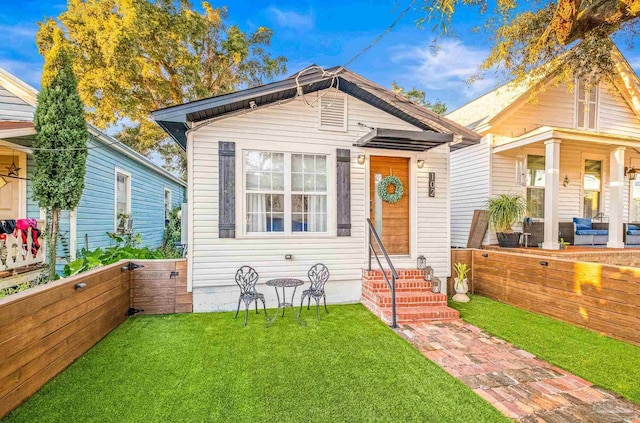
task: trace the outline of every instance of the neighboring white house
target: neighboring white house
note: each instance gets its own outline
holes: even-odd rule
[[[330,269],[331,277],[326,289],[329,302],[354,302],[360,300],[363,269],[367,266],[369,247],[367,217],[376,223],[396,268],[416,268],[416,257],[424,255],[438,277],[447,278],[450,270],[449,201],[449,149],[460,149],[478,142],[479,136],[345,69],[334,68],[327,73],[315,72],[250,89],[154,111],[153,118],[187,151],[189,188],[189,264],[188,285],[194,296],[194,311],[231,310],[237,306],[238,289],[234,281],[236,269],[248,264],[258,270],[261,284],[273,277],[297,277],[305,280],[308,268],[321,261]],[[376,175],[386,176],[397,175],[404,185],[404,196],[395,205],[377,200],[374,188]],[[273,289],[260,286],[270,302],[275,299]],[[431,197],[428,184],[430,176],[434,186]]]
[[[572,93],[565,84],[556,84],[552,76],[546,80],[544,90],[537,94],[536,102],[530,102],[530,87],[507,84],[450,113],[447,117],[483,135],[481,144],[451,153],[451,215],[452,246],[465,248],[474,209],[483,208],[488,197],[504,193],[521,193],[527,200],[527,216],[544,223],[544,249],[558,249],[558,222],[571,222],[574,217],[592,218],[601,215],[609,224],[608,247],[623,247],[623,223],[640,221],[640,180],[628,181],[627,168],[640,169],[640,83],[636,74],[616,49],[613,53],[619,73],[614,87],[603,83],[591,89],[582,81],[577,81]],[[490,231],[484,243],[496,243],[495,235]]]

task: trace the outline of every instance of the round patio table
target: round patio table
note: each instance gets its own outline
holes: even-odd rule
[[[267,325],[267,327],[271,326],[275,321],[279,313],[280,309],[282,309],[282,316],[284,318],[286,307],[290,307],[295,318],[301,326],[306,326],[306,323],[299,318],[295,311],[293,301],[297,287],[304,284],[303,280],[291,278],[279,278],[266,281],[266,286],[271,286],[275,289],[278,301],[278,307],[273,317]],[[291,298],[291,302],[287,302],[285,290],[287,288],[294,288],[293,293]],[[282,298],[281,298],[277,288],[282,288]]]

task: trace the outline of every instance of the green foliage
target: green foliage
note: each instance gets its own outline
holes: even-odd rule
[[[34,173],[31,178],[33,198],[37,201],[40,207],[46,210],[47,218],[47,239],[49,274],[49,279],[55,279],[55,272],[60,210],[72,210],[76,208],[80,200],[84,187],[84,181],[88,151],[86,145],[89,136],[82,102],[78,93],[77,83],[72,67],[70,54],[63,44],[63,33],[58,29],[51,33],[51,45],[45,56],[45,64],[41,90],[38,95],[38,102],[34,116],[34,125],[37,132],[36,139],[33,145],[33,156],[35,163]]]
[[[526,205],[523,197],[519,194],[502,194],[491,198],[487,201],[486,206],[488,213],[488,217],[492,227],[498,232],[508,233],[513,231],[511,226],[524,217],[526,210]]]
[[[462,282],[467,276],[470,270],[469,266],[465,263],[455,263],[454,265],[454,269],[457,275],[458,279]]]
[[[86,159],[88,152],[86,146],[89,136],[85,119],[84,107],[77,90],[77,84],[68,52],[60,45],[61,35],[59,34],[55,45],[45,57],[45,67],[50,75],[43,79],[43,86],[38,95],[38,102],[34,117],[34,125],[37,132],[36,139],[33,145],[33,156],[35,164],[34,174],[31,178],[34,198],[41,208],[49,209],[72,210],[78,205],[83,191],[86,168]]]
[[[233,319],[233,313],[200,313],[154,316],[135,316],[128,319],[6,418],[2,423],[66,422],[99,423],[162,422],[354,422],[419,422],[442,423],[510,422],[500,412],[462,383],[445,372],[363,307],[358,304],[334,306],[318,322],[313,313],[302,315],[309,326],[302,328],[290,314],[280,319],[266,331],[264,315],[251,312],[248,326],[243,328],[241,319]]]
[[[80,253],[78,258],[65,266],[63,270],[63,277],[69,277],[90,270],[94,268],[111,264],[124,259],[159,259],[166,258],[161,249],[151,249],[147,247],[137,248],[142,239],[140,234],[134,235],[121,235],[110,233],[106,234],[117,243],[113,246],[104,249],[100,248],[92,251],[83,248]]]
[[[532,2],[513,0],[499,0],[492,2],[485,0],[422,0],[423,15],[417,22],[418,26],[433,24],[432,28],[440,37],[455,36],[453,18],[460,9],[476,9],[468,12],[477,13],[479,24],[475,31],[485,31],[492,45],[491,51],[480,67],[478,74],[471,78],[471,82],[481,77],[483,72],[497,70],[508,79],[514,79],[514,87],[533,82],[532,96],[542,89],[548,76],[554,74],[558,79],[572,87],[575,76],[583,78],[593,75],[597,81],[603,79],[613,83],[616,78],[616,66],[612,53],[614,45],[610,37],[614,36],[633,48],[639,38],[640,20],[640,2],[636,0],[545,0]],[[437,38],[433,50],[438,49]]]
[[[0,299],[5,297],[11,295],[21,292],[39,285],[47,284],[48,280],[47,274],[43,273],[35,279],[31,281],[23,280],[25,281],[21,282],[14,286],[0,289]]]
[[[407,98],[413,102],[430,110],[438,114],[442,115],[447,112],[447,107],[445,103],[438,99],[433,102],[426,100],[426,96],[425,91],[419,90],[415,87],[408,91],[403,88],[393,81],[391,86],[391,90],[395,93],[403,96]]]
[[[205,1],[198,8],[188,1],[148,0],[94,0],[90,1],[69,1],[66,9],[56,18],[41,23],[36,42],[41,52],[51,49],[53,34],[57,31],[64,31],[64,43],[73,54],[75,71],[79,78],[80,95],[88,108],[90,122],[102,129],[119,123],[123,128],[118,138],[143,154],[158,152],[167,160],[170,171],[185,165],[184,153],[172,142],[162,142],[167,136],[149,117],[150,111],[189,101],[230,92],[240,87],[255,86],[285,72],[285,57],[273,57],[268,51],[273,33],[268,27],[258,27],[251,33],[243,32],[237,25],[228,25],[226,7],[215,8]]]
[[[599,386],[610,390],[640,404],[640,347],[604,336],[588,330],[565,323],[555,319],[538,315],[477,295],[468,303],[449,302],[449,306],[459,310],[462,319],[535,355],[539,358],[577,375]]]
[[[182,251],[175,245],[181,241],[181,207],[176,207],[170,212],[169,219],[164,231],[162,246],[163,254],[168,258],[180,258],[182,255]]]

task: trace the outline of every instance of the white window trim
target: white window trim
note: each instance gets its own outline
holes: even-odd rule
[[[600,212],[605,213],[604,205],[605,189],[609,186],[604,182],[608,180],[608,175],[607,170],[609,165],[608,158],[603,155],[588,153],[582,153],[581,156],[580,181],[579,213],[580,217],[584,216],[584,194],[585,190],[584,186],[585,166],[585,161],[590,160],[601,161],[602,165],[601,172],[601,182],[599,200],[599,206]]]
[[[595,104],[593,110],[595,114],[595,128],[588,128],[589,116],[588,112],[585,115],[585,126],[581,127],[578,125],[578,121],[579,87],[579,78],[576,78],[574,83],[575,88],[574,97],[574,128],[576,129],[590,131],[598,131],[599,126],[600,104],[600,88],[599,84],[591,88],[596,90]],[[587,103],[590,103],[587,96],[585,94],[585,99]]]
[[[117,201],[117,178],[118,174],[121,174],[127,176],[126,192],[127,198],[127,214],[131,215],[132,200],[131,183],[131,173],[115,166],[114,173],[114,210],[113,214],[114,218],[114,233],[117,233],[118,229],[118,224]]]
[[[335,175],[336,171],[335,158],[335,150],[329,150],[325,148],[306,148],[300,147],[295,150],[291,150],[291,145],[287,143],[271,143],[270,146],[258,147],[236,143],[236,198],[240,198],[240,207],[236,209],[236,239],[292,239],[337,238],[336,219],[336,199],[337,191]],[[245,222],[247,210],[246,192],[245,188],[246,184],[245,153],[249,151],[259,151],[285,154],[284,222],[285,232],[247,232]],[[327,159],[327,232],[323,233],[315,232],[291,232],[291,158],[291,154],[325,155]]]
[[[166,194],[168,191],[169,195],[169,213],[173,210],[172,203],[172,192],[170,188],[165,187],[163,191],[163,201],[164,211],[163,215],[166,213]],[[163,217],[163,221],[166,221],[169,217],[165,215]]]
[[[340,128],[332,126],[324,126],[320,123],[322,122],[321,115],[323,109],[322,105],[323,101],[331,102],[336,94],[329,92],[323,97],[318,99],[317,103],[318,115],[318,129],[322,131],[335,132],[348,132],[348,102],[349,96],[344,94],[338,93],[338,97],[344,100],[343,121],[344,125]]]
[[[536,151],[537,152],[527,151],[525,153],[525,171],[527,172],[527,176],[525,176],[524,196],[525,200],[525,206],[526,204],[527,194],[527,190],[531,188],[532,189],[539,189],[544,191],[546,188],[546,177],[545,180],[545,186],[541,187],[537,186],[531,186],[526,183],[526,179],[528,175],[529,170],[528,165],[529,165],[528,160],[529,155],[541,156],[544,160],[546,165],[546,157],[544,152]],[[536,222],[544,222],[544,216],[542,218],[536,217],[531,219]],[[544,209],[542,214],[544,215]],[[528,210],[525,211],[528,213]]]

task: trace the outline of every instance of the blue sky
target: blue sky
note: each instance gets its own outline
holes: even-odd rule
[[[327,67],[343,64],[367,45],[387,27],[408,4],[410,0],[327,0],[231,1],[222,3],[211,0],[214,6],[229,5],[229,23],[238,24],[242,30],[250,31],[260,26],[268,26],[274,30],[272,53],[288,57],[288,74],[314,63]],[[394,80],[406,88],[415,87],[425,90],[429,99],[440,99],[446,102],[450,110],[495,87],[498,82],[489,76],[469,87],[464,82],[476,69],[489,50],[486,34],[473,33],[471,29],[480,22],[474,11],[461,9],[456,15],[455,27],[458,37],[441,41],[441,49],[435,56],[429,47],[434,35],[429,29],[419,30],[414,23],[420,14],[414,9],[381,41],[353,64],[349,68],[386,87]],[[42,60],[37,51],[34,40],[38,22],[47,17],[55,17],[66,8],[66,1],[46,0],[11,1],[0,10],[0,65],[35,87],[39,87]],[[621,45],[621,49],[636,71],[640,72],[640,51],[627,49]]]

